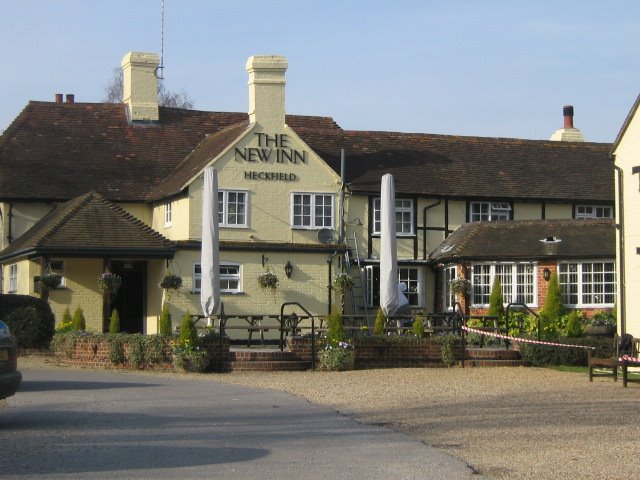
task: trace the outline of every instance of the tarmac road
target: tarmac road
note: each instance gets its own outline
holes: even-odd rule
[[[22,368],[23,383],[15,396],[7,399],[7,406],[0,413],[0,478],[121,479],[305,479],[480,479],[463,462],[403,434],[381,427],[360,424],[335,412],[281,392],[214,382],[202,377],[181,378],[113,371]]]

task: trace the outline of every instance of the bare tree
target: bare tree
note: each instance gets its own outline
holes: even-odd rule
[[[188,109],[193,109],[193,101],[183,89],[181,92],[171,92],[166,89],[162,80],[158,81],[158,104],[161,106]],[[118,103],[122,102],[123,96],[123,74],[121,68],[114,68],[112,78],[110,82],[105,88],[105,96],[104,101],[108,103]]]

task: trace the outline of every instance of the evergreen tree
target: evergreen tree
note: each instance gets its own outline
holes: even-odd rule
[[[81,307],[77,307],[72,318],[73,328],[74,331],[86,331],[86,323],[82,308]]]
[[[164,304],[161,314],[159,324],[159,334],[162,336],[171,336],[172,332],[172,319],[169,307],[167,304]]]
[[[384,331],[385,323],[386,319],[383,311],[380,307],[378,309],[374,326],[374,334],[377,335],[384,335]]]
[[[120,318],[117,309],[114,309],[111,314],[109,328],[109,333],[115,334],[120,332]]]
[[[562,293],[559,284],[557,274],[553,272],[548,283],[547,298],[543,310],[540,312],[544,318],[550,321],[555,321],[566,313],[563,304]]]
[[[197,330],[194,322],[191,315],[189,313],[185,313],[183,316],[180,329],[180,345],[184,348],[190,349],[194,348],[198,346],[198,341]]]
[[[489,302],[489,310],[487,314],[497,316],[501,318],[505,316],[504,302],[501,287],[501,283],[499,277],[495,276],[490,295]]]

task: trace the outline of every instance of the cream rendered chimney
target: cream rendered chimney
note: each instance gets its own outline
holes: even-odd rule
[[[563,106],[564,128],[557,130],[550,138],[550,140],[555,141],[584,142],[585,138],[580,130],[574,127],[573,123],[574,111],[573,106],[569,105]]]
[[[283,56],[252,56],[247,60],[246,69],[249,75],[249,119],[251,123],[257,123],[267,130],[280,129],[285,125],[285,75],[288,65],[287,59]]]
[[[155,121],[159,120],[159,114],[157,94],[158,80],[156,76],[156,70],[159,65],[159,55],[152,53],[130,52],[124,56],[121,65],[123,72],[123,102],[128,105],[130,118],[131,121]]]

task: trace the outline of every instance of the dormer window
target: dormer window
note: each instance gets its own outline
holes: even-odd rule
[[[510,204],[506,202],[470,202],[470,210],[469,221],[473,222],[476,221],[487,221],[508,220],[512,219],[511,215],[512,209]]]

